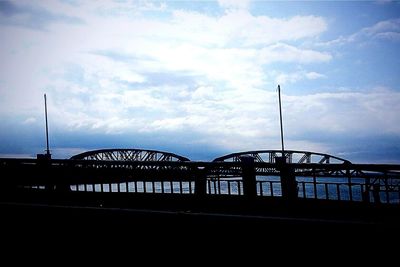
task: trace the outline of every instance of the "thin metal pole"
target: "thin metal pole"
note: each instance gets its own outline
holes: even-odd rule
[[[280,89],[280,85],[278,85],[278,89],[279,103],[280,119],[281,138],[282,153],[282,157],[286,156],[284,154],[284,140],[283,127],[282,116],[281,99]]]
[[[45,114],[46,130],[46,154],[49,155],[50,155],[49,145],[48,130],[48,126],[47,109],[47,103],[46,94],[44,94],[45,108]]]

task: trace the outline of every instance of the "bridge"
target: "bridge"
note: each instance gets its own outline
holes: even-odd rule
[[[265,150],[240,152],[219,157],[210,162],[192,161],[185,157],[171,153],[153,150],[131,149],[105,149],[85,152],[64,160],[44,158],[32,159],[20,159],[4,158],[0,159],[0,206],[2,211],[10,216],[18,210],[18,218],[24,214],[32,214],[30,209],[39,210],[47,215],[46,210],[50,210],[65,219],[65,207],[85,216],[89,214],[111,214],[121,216],[127,212],[136,223],[146,218],[142,225],[148,225],[149,221],[184,218],[185,223],[202,222],[213,220],[220,221],[224,224],[234,221],[244,221],[258,224],[265,223],[280,227],[295,224],[334,225],[343,230],[355,225],[363,231],[371,231],[371,225],[377,229],[396,229],[400,219],[400,165],[388,164],[354,164],[347,160],[331,155],[306,151],[291,151]]]
[[[72,192],[120,192],[176,194],[246,195],[246,169],[251,171],[250,178],[254,183],[253,194],[258,197],[284,197],[281,188],[288,178],[281,175],[283,165],[276,160],[282,158],[281,151],[275,150],[250,151],[230,154],[217,158],[210,162],[194,162],[185,157],[171,153],[153,150],[129,149],[105,149],[85,152],[74,156],[67,160],[0,159],[0,170],[3,177],[7,177],[5,184],[7,188],[37,190],[62,188]],[[328,200],[374,202],[388,204],[399,204],[400,194],[399,185],[400,174],[398,165],[378,164],[353,164],[347,160],[330,155],[305,151],[285,151],[285,168],[291,168],[295,177],[297,198],[324,199]],[[244,159],[251,159],[247,163]]]

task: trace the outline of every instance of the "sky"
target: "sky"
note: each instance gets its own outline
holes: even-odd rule
[[[332,154],[357,163],[400,163],[400,1],[254,1],[244,0],[194,1],[134,1],[24,0],[0,1],[0,157],[34,157],[46,149],[43,94],[47,95],[50,147],[53,158],[68,158],[83,151],[107,148],[144,148],[171,152],[196,160],[211,160],[216,157],[239,151],[281,149],[277,85],[281,86],[285,149]]]

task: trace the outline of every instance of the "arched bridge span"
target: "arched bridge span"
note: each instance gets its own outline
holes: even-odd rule
[[[328,164],[333,163],[337,164],[344,163],[351,163],[348,160],[338,157],[327,154],[313,152],[307,151],[285,150],[286,163],[311,163]],[[282,150],[258,150],[256,151],[250,151],[233,153],[223,156],[217,158],[212,161],[215,162],[241,162],[240,158],[244,156],[249,156],[253,157],[255,162],[270,163],[276,163],[276,157],[282,157]]]
[[[138,149],[103,149],[97,150],[89,151],[79,154],[72,156],[71,159],[80,160],[86,160],[109,161],[147,161],[170,162],[175,162],[190,161],[188,158],[172,153],[154,150]]]

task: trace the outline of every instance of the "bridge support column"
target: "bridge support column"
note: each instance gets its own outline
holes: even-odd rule
[[[206,195],[206,191],[207,175],[206,170],[204,169],[197,168],[195,171],[195,195],[199,197],[203,197]]]
[[[37,175],[41,176],[45,181],[45,190],[48,191],[54,191],[55,187],[54,183],[56,176],[51,174],[52,169],[51,166],[51,156],[48,154],[37,154],[36,169]]]
[[[276,157],[275,159],[277,166],[277,168],[280,172],[281,185],[282,195],[283,198],[289,201],[293,201],[297,199],[298,197],[298,192],[296,179],[295,175],[294,170],[290,165],[286,163],[286,157],[284,156],[282,157]]]
[[[366,178],[365,182],[366,182],[365,186],[365,190],[362,193],[362,201],[366,203],[369,203],[370,201],[370,178]]]
[[[257,193],[256,182],[255,168],[254,163],[254,158],[250,156],[241,156],[240,159],[242,163],[243,186],[243,190],[244,196],[251,198],[256,197]]]

